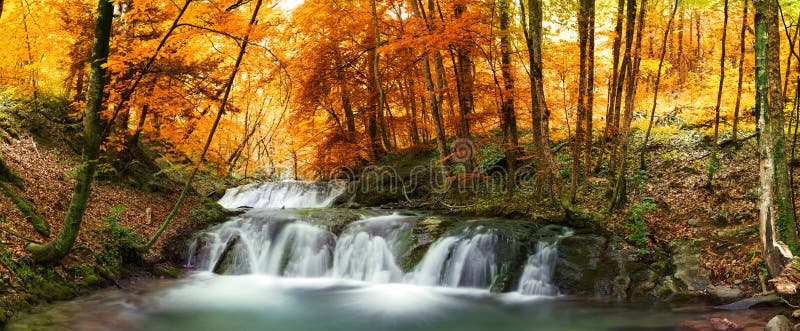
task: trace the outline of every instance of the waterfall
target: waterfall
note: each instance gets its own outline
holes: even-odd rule
[[[558,240],[571,230],[558,227],[543,228],[534,235],[543,237],[539,241],[531,243],[508,230],[488,222],[466,222],[432,242],[412,271],[405,274],[398,264],[398,258],[410,259],[420,243],[415,241],[414,227],[420,217],[395,214],[365,217],[347,224],[338,236],[332,229],[342,229],[328,221],[311,217],[304,211],[265,209],[253,209],[196,235],[189,247],[187,266],[199,270],[231,275],[252,274],[264,274],[282,277],[305,278],[323,277],[381,283],[399,283],[456,288],[506,289],[516,271],[521,273],[516,289],[520,294],[549,296],[558,295],[560,290],[551,282],[556,262]],[[525,247],[530,247],[531,256],[520,255],[528,251]]]
[[[296,181],[269,182],[244,185],[226,190],[225,194],[217,203],[228,209],[243,207],[262,208],[320,208],[329,207],[346,189],[346,182],[339,180],[324,182]]]
[[[243,274],[256,273],[297,277],[316,277],[325,276],[332,261],[332,255],[336,237],[328,231],[303,222],[291,220],[269,220],[238,217],[200,235],[190,246],[190,257],[187,265],[200,270],[231,274]]]
[[[527,295],[536,295],[549,296],[558,295],[559,291],[557,287],[551,283],[552,276],[557,257],[557,241],[550,242],[541,241],[536,244],[536,252],[529,257],[523,271],[517,291],[522,294]]]
[[[389,215],[370,218],[351,224],[342,235],[338,242],[334,256],[332,275],[335,278],[362,280],[379,283],[397,282],[403,278],[402,270],[397,265],[395,256],[402,250],[400,236],[410,231],[410,223],[401,221],[410,217],[396,215]]]
[[[226,274],[266,274],[288,277],[328,277],[376,282],[398,282],[404,275],[394,259],[407,247],[400,242],[406,238],[411,228],[410,222],[414,217],[394,215],[372,217],[349,224],[338,240],[335,234],[321,227],[292,218],[291,214],[277,217],[281,211],[263,212],[254,211],[246,213],[197,236],[190,245],[187,266],[200,270]]]
[[[475,235],[471,237],[464,235],[447,236],[436,241],[430,248],[409,278],[410,282],[415,284],[433,286],[488,288],[497,273],[497,262],[496,249],[498,241],[498,236],[490,232]]]

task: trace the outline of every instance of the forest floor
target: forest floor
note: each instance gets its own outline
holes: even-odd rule
[[[50,236],[46,237],[35,231],[26,217],[6,195],[0,195],[0,325],[14,311],[47,301],[69,298],[90,289],[110,285],[118,278],[133,275],[170,275],[178,271],[168,265],[185,249],[185,240],[198,229],[208,226],[210,222],[220,219],[211,206],[200,197],[190,196],[184,201],[172,224],[142,261],[124,261],[126,257],[117,241],[127,234],[148,238],[155,232],[169,213],[179,195],[177,190],[161,192],[143,192],[126,183],[97,180],[92,185],[91,195],[77,241],[71,253],[58,266],[44,267],[34,265],[24,248],[31,242],[47,242],[59,231],[69,204],[74,184],[74,168],[80,157],[63,140],[53,139],[43,146],[30,135],[22,135],[17,138],[9,138],[0,143],[0,154],[9,167],[22,179],[22,187],[6,184],[26,201],[49,224]]]
[[[741,132],[739,147],[729,144],[717,148],[717,162],[713,159],[709,142],[700,131],[672,131],[655,135],[648,148],[646,170],[638,170],[642,136],[634,134],[629,163],[627,204],[610,216],[606,215],[610,185],[605,171],[586,179],[577,192],[577,206],[592,217],[583,224],[571,222],[571,226],[596,228],[620,238],[630,246],[651,252],[666,251],[669,244],[680,239],[699,248],[701,266],[708,270],[710,281],[715,285],[726,285],[738,287],[746,294],[763,292],[763,279],[769,279],[762,264],[758,228],[758,165],[756,139],[752,137],[753,132]],[[510,197],[501,193],[486,193],[472,197],[450,195],[444,199],[446,209],[465,214],[531,218],[550,222],[561,217],[560,209],[549,202],[544,202],[527,192],[518,192]],[[555,156],[566,177],[569,170],[568,149]],[[709,170],[713,170],[713,182],[708,186]],[[800,181],[800,171],[794,171],[795,181]]]

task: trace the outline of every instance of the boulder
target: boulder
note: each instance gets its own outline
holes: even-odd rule
[[[770,320],[767,324],[764,330],[767,331],[794,331],[793,325],[787,317],[783,315],[777,315]]]
[[[733,302],[742,297],[743,292],[737,287],[731,286],[723,286],[725,285],[717,286],[712,285],[707,287],[707,291],[713,302],[720,303],[728,303]]]
[[[605,296],[612,295],[616,273],[614,264],[609,262],[606,255],[607,241],[604,237],[591,234],[577,234],[570,237],[563,238],[559,244],[555,271],[553,281],[563,293],[573,295],[592,295]]]
[[[675,280],[680,281],[685,288],[688,294],[693,295],[702,295],[710,284],[708,271],[701,266],[699,260],[700,254],[697,245],[693,245],[689,240],[675,240],[669,244],[669,248],[672,258],[672,262],[675,271],[673,276]]]

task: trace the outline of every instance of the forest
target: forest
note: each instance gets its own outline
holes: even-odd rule
[[[0,326],[12,330],[89,329],[224,330],[243,313],[242,329],[258,329],[266,323],[287,330],[315,330],[332,321],[342,331],[380,327],[389,330],[475,329],[610,330],[790,330],[800,324],[800,228],[797,213],[800,157],[796,151],[800,117],[800,0],[100,0],[94,1],[0,0],[0,181]],[[265,309],[257,294],[292,302]],[[535,306],[527,297],[578,298]],[[87,304],[107,314],[84,315],[77,307]],[[606,313],[591,303],[597,299],[613,303]],[[206,323],[190,315],[208,311]],[[357,306],[356,318],[341,318]],[[118,301],[140,303],[119,309]],[[605,315],[627,317],[629,325]]]

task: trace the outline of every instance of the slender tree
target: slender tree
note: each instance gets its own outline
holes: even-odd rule
[[[719,129],[720,109],[725,76],[726,47],[728,15],[728,0],[724,0],[722,36],[721,41],[720,71],[720,76],[716,103],[715,108],[714,133],[713,140],[716,145],[717,142]]]
[[[639,168],[643,170],[646,168],[645,161],[646,153],[650,135],[654,122],[655,111],[657,103],[660,85],[661,73],[662,68],[666,52],[667,41],[671,32],[673,23],[679,4],[679,0],[675,0],[674,6],[665,31],[660,54],[659,61],[654,87],[654,92],[653,101],[650,113],[650,117],[643,144],[640,153],[639,164]]]
[[[53,240],[43,245],[32,243],[27,247],[36,262],[46,264],[59,262],[70,251],[76,240],[88,202],[91,185],[99,157],[101,137],[100,133],[101,125],[101,114],[104,94],[106,70],[105,66],[108,57],[113,15],[113,5],[111,1],[105,0],[98,0],[96,21],[94,31],[94,42],[92,50],[88,88],[83,117],[83,143],[81,160],[77,167],[76,184],[63,226]]]
[[[633,117],[635,97],[637,90],[640,63],[641,59],[641,44],[643,36],[643,30],[645,14],[646,0],[642,0],[639,10],[638,18],[635,19],[636,31],[635,44],[631,58],[629,62],[625,92],[625,111],[622,126],[620,133],[620,143],[617,151],[618,167],[614,181],[612,196],[608,212],[612,212],[614,207],[618,206],[626,201],[627,153],[628,155],[630,127]],[[635,0],[633,5],[629,4],[635,13]]]
[[[208,151],[222,117],[225,113],[226,108],[234,82],[238,74],[242,60],[245,54],[251,35],[257,24],[257,17],[262,5],[263,0],[258,0],[255,5],[251,18],[249,22],[247,31],[241,41],[238,54],[232,71],[225,84],[223,97],[220,103],[218,112],[197,162],[185,184],[181,193],[170,213],[159,228],[153,235],[145,245],[139,248],[140,251],[145,252],[149,251],[166,229],[177,214],[183,201],[191,188],[191,184],[201,166]]]
[[[503,80],[501,115],[501,123],[504,140],[507,164],[507,191],[509,195],[513,193],[514,187],[516,183],[516,166],[519,142],[517,129],[514,93],[514,78],[512,72],[512,66],[511,59],[512,49],[510,40],[511,38],[509,27],[511,12],[511,0],[498,0],[498,16],[500,32],[501,60],[501,68]]]
[[[746,44],[745,46],[747,26],[748,8],[748,0],[744,0],[742,22],[740,33],[740,43],[739,62],[738,66],[739,70],[736,99],[733,117],[732,136],[732,142],[737,145],[738,136],[737,135],[739,112],[740,108],[744,74],[744,63]]]
[[[441,90],[437,91],[437,87],[434,84],[434,79],[431,72],[431,68],[429,56],[429,52],[425,51],[422,56],[421,61],[423,76],[425,81],[425,85],[428,95],[429,105],[431,109],[431,115],[436,139],[437,149],[442,159],[447,155],[446,142],[446,135],[441,112]],[[414,17],[424,20],[427,28],[431,31],[431,25],[426,18],[423,17],[421,7],[416,0],[409,0]],[[437,69],[437,82],[443,82],[439,77],[440,73]],[[438,55],[438,51],[434,51]]]

